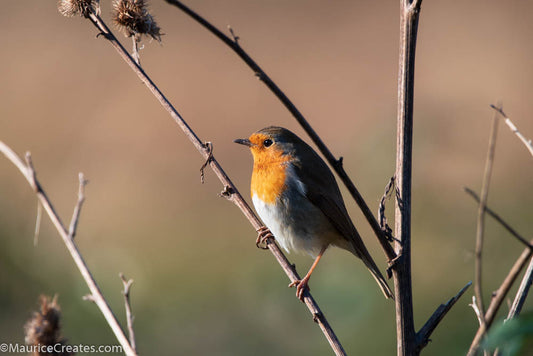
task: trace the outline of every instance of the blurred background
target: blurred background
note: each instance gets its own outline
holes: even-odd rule
[[[119,319],[125,324],[119,272],[134,280],[132,301],[139,354],[250,355],[329,355],[330,348],[306,309],[287,287],[289,281],[270,253],[255,248],[256,234],[237,208],[218,195],[223,186],[208,169],[204,186],[200,182],[201,156],[124,62],[86,19],[61,17],[53,1],[5,1],[0,16],[2,54],[0,61],[0,138],[20,154],[31,151],[40,180],[65,222],[69,222],[76,199],[79,171],[90,180],[76,240],[87,263]],[[413,281],[416,325],[419,329],[439,304],[445,302],[473,278],[476,203],[461,190],[465,185],[479,192],[493,111],[488,106],[501,98],[505,110],[526,137],[533,138],[533,29],[531,1],[473,1],[463,2],[424,1],[422,8],[416,62],[413,194]],[[289,96],[337,156],[343,156],[346,169],[374,212],[395,165],[399,8],[397,1],[320,1],[200,0],[187,3],[222,30],[231,24],[242,45]],[[252,159],[249,151],[231,142],[267,125],[281,125],[308,139],[288,112],[244,64],[225,45],[177,9],[161,1],[152,0],[151,9],[164,34],[162,44],[145,40],[141,56],[143,67],[202,139],[214,143],[214,154],[248,201]],[[73,344],[117,344],[96,306],[81,299],[89,291],[48,218],[44,216],[38,246],[32,246],[37,200],[25,180],[10,162],[0,156],[0,341],[23,343],[23,325],[37,307],[39,294],[58,295],[63,313],[64,336]],[[349,354],[390,355],[395,353],[394,303],[385,300],[364,265],[344,251],[330,249],[311,279],[311,291]],[[533,157],[501,121],[489,205],[525,236],[531,229]],[[428,355],[464,355],[476,330],[478,321],[469,305],[473,292],[471,288],[440,324],[424,353]],[[484,289],[487,302],[523,248],[492,220],[488,218],[484,260]],[[342,187],[350,213],[380,267],[385,269],[385,257],[361,213]],[[309,257],[291,254],[289,258],[303,274],[313,261]],[[102,15],[110,25],[111,2],[102,0]],[[124,39],[125,47],[131,49],[131,39]],[[387,215],[392,221],[392,202]],[[533,309],[530,300],[524,310]]]

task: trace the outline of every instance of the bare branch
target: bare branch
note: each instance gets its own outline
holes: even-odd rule
[[[147,75],[143,69],[139,67],[108,27],[98,15],[91,13],[89,18],[92,22],[115,49],[122,58],[148,88],[174,120],[194,146],[203,157],[224,186],[225,197],[236,205],[250,222],[257,232],[263,226],[252,210],[232,182],[208,148],[199,138],[160,90]],[[311,313],[315,322],[317,322],[332,348],[337,355],[345,355],[345,352],[333,330],[310,293],[307,291],[304,296],[304,302]],[[292,283],[293,282],[301,279],[280,249],[275,243],[269,243],[268,247]]]
[[[490,105],[493,109],[503,116],[506,124],[510,129],[522,142],[526,147],[532,156],[533,156],[533,144],[531,140],[532,139],[526,139],[524,135],[520,133],[516,126],[513,123],[507,116],[503,111],[501,107],[497,107],[493,105]]]
[[[389,261],[392,261],[396,255],[386,236],[381,229],[379,224],[370,209],[344,169],[342,163],[342,159],[337,160],[316,132],[301,113],[292,102],[257,63],[243,50],[238,41],[239,37],[238,38],[230,27],[231,39],[206,20],[181,2],[177,0],[166,0],[166,2],[177,7],[192,18],[218,38],[234,51],[250,68],[258,78],[264,82],[264,83],[289,111],[306,132],[335,171],[343,182],[361,210],[374,232],[383,250]]]
[[[533,258],[531,258],[530,262],[521,283],[510,309],[506,320],[510,319],[515,318],[519,315],[527,297],[533,280]]]
[[[139,39],[135,36],[131,36],[132,40],[132,57],[139,66],[141,66],[139,48]]]
[[[429,343],[431,335],[441,321],[459,299],[465,292],[471,286],[472,282],[468,282],[458,293],[444,304],[440,305],[416,335],[417,343],[417,348],[419,351]]]
[[[126,313],[127,325],[129,336],[130,345],[131,345],[134,351],[136,351],[136,347],[135,336],[133,326],[133,322],[134,318],[132,313],[130,299],[130,289],[133,283],[133,279],[127,280],[123,273],[120,273],[119,276],[123,283],[123,291],[125,306]]]
[[[493,293],[493,297],[485,314],[485,325],[480,325],[473,340],[469,350],[467,356],[474,356],[479,348],[479,345],[485,333],[491,325],[502,303],[517,277],[527,262],[533,254],[533,250],[528,247],[526,247],[513,265],[508,274],[498,289]],[[533,244],[533,240],[531,240],[529,244]]]
[[[472,303],[468,305],[472,307],[475,313],[478,320],[478,322],[480,326],[483,325],[484,322],[481,315],[480,311],[478,307],[478,302],[477,304],[476,299],[475,295],[473,296],[472,297]]]
[[[40,233],[40,230],[42,218],[42,206],[40,202],[38,201],[37,200],[37,205],[36,220],[34,234],[34,247],[37,246]]]
[[[530,248],[533,249],[533,246],[513,228],[506,222],[496,213],[491,209],[487,206],[485,206],[485,211],[504,227],[505,229],[521,242],[521,243]],[[468,194],[475,200],[479,203],[479,198],[475,192],[471,189],[467,187],[464,187],[464,191]]]
[[[80,218],[81,208],[85,200],[85,187],[88,182],[84,177],[83,173],[79,172],[79,179],[78,198],[77,202],[75,206],[69,227],[69,236],[72,240],[75,236],[79,219]]]
[[[137,355],[131,347],[120,326],[90,272],[78,249],[51,203],[36,177],[36,175],[29,152],[26,155],[26,165],[19,156],[10,149],[7,145],[0,141],[0,150],[19,170],[24,176],[32,188],[34,189],[38,199],[44,208],[63,240],[69,252],[91,292],[90,299],[94,301],[101,311],[114,333],[117,339],[122,346],[126,355]]]
[[[392,268],[395,287],[397,346],[397,356],[409,356],[418,354],[414,325],[412,296],[411,263],[411,194],[412,172],[413,126],[414,82],[415,60],[418,26],[421,1],[401,0],[400,5],[400,41],[398,87],[396,164],[395,179],[396,177],[397,196],[395,208],[395,240],[394,244],[395,252],[399,256]]]
[[[482,252],[484,236],[484,224],[486,207],[488,196],[491,176],[494,159],[498,125],[499,121],[497,115],[494,116],[492,123],[486,161],[479,203],[477,218],[477,227],[475,251],[475,268],[474,289],[478,308],[482,322],[484,323],[485,306],[484,305],[482,291]]]

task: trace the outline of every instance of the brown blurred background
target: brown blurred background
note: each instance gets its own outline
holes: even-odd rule
[[[329,347],[304,307],[286,287],[289,282],[271,255],[254,247],[255,233],[234,205],[217,196],[222,187],[210,170],[203,186],[198,173],[203,160],[148,91],[87,20],[59,16],[54,1],[4,1],[0,17],[2,55],[0,61],[0,138],[20,154],[31,150],[41,182],[65,221],[69,221],[76,198],[78,171],[90,179],[76,242],[119,319],[124,320],[119,271],[136,280],[131,292],[138,348],[141,354],[220,355],[329,355]],[[505,111],[527,137],[533,137],[533,38],[532,3],[523,1],[489,1],[447,2],[427,0],[423,3],[417,52],[413,189],[413,277],[416,326],[420,327],[439,304],[451,297],[472,278],[476,205],[461,189],[465,185],[479,191],[492,115],[489,105],[502,98]],[[394,167],[399,12],[397,1],[314,1],[204,0],[187,3],[221,29],[231,24],[243,46],[290,97],[337,156],[343,156],[346,169],[374,211]],[[141,56],[143,67],[202,139],[213,142],[217,158],[248,200],[251,154],[231,142],[267,125],[282,125],[307,138],[286,110],[242,62],[218,40],[177,9],[154,0],[150,7],[165,35],[162,43],[145,41]],[[89,292],[48,219],[44,217],[38,247],[33,247],[36,200],[24,179],[6,159],[0,157],[0,341],[23,342],[23,324],[36,306],[39,293],[58,294],[64,317],[64,334],[72,344],[117,344],[96,307],[80,298]],[[312,291],[349,354],[390,355],[395,353],[394,304],[385,300],[361,263],[341,250],[328,251],[311,281]],[[489,203],[521,233],[531,232],[532,160],[522,143],[501,123]],[[465,353],[477,326],[469,290],[434,333],[425,355],[456,355]],[[484,264],[485,300],[500,282],[523,247],[488,218]],[[349,211],[381,268],[386,267],[383,254],[357,207],[346,194]],[[289,255],[302,273],[311,265],[310,257]],[[103,17],[109,21],[110,1],[102,1]]]

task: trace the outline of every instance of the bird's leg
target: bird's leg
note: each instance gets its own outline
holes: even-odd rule
[[[309,289],[308,284],[308,282],[313,271],[316,267],[319,261],[326,250],[328,246],[324,246],[326,247],[323,247],[318,255],[307,273],[303,279],[294,281],[295,282],[290,283],[288,287],[292,287],[296,286],[296,294],[297,298],[301,300],[303,302],[304,293],[306,289]]]
[[[264,249],[268,249],[268,240],[270,239],[274,239],[274,237],[270,230],[265,226],[263,226],[257,230],[258,234],[258,236],[256,240],[256,246],[259,248]]]

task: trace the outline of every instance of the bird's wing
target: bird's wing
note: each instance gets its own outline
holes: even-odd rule
[[[304,162],[317,162],[312,166],[307,166],[297,162],[293,165],[297,175],[302,184],[304,192],[303,192],[311,203],[320,209],[334,227],[346,240],[350,242],[353,248],[352,253],[361,258],[376,280],[386,298],[394,298],[393,294],[365,246],[360,235],[353,224],[345,207],[340,190],[332,173],[326,164],[313,150],[305,152],[308,155],[314,155],[314,157],[304,157]]]
[[[295,169],[299,180],[303,183],[304,193],[311,203],[320,209],[330,222],[339,232],[345,239],[352,243],[358,254],[366,249],[358,233],[349,216],[343,201],[341,193],[334,177],[324,161],[314,152],[309,152],[315,155],[314,159],[304,161],[320,162],[312,166],[308,166],[300,164],[295,164]]]

